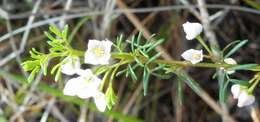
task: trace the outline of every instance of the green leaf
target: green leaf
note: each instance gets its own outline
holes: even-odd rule
[[[130,72],[130,77],[131,75],[132,80],[136,81],[137,79],[137,77],[131,65],[129,64],[128,63],[128,68]]]
[[[24,71],[32,71],[35,67],[39,65],[39,60],[33,60],[35,61],[30,60],[28,61],[26,61],[22,63],[22,68],[23,66]]]
[[[54,74],[56,70],[60,67],[62,63],[58,63],[60,64],[56,64],[53,68],[52,67],[51,74]]]
[[[138,64],[142,67],[144,67],[144,63],[143,65],[142,62],[135,56],[134,58],[137,63]]]
[[[196,93],[200,96],[201,96],[201,93],[203,90],[198,83],[191,78],[186,72],[179,68],[180,69],[178,69],[174,72],[178,77],[179,79],[183,81]]]
[[[45,36],[49,37],[47,38],[50,39],[52,41],[56,40],[51,34],[45,31],[44,32]]]
[[[145,52],[141,50],[138,50],[144,57],[149,58],[149,55]]]
[[[243,40],[245,41],[242,41],[239,43],[225,55],[224,58],[225,58],[229,57],[233,54],[244,45],[249,41],[247,40]]]
[[[49,57],[48,56],[44,56],[40,61],[40,65],[43,70],[43,74],[46,76],[47,75],[48,61]]]
[[[231,70],[249,70],[249,69],[254,67],[258,65],[256,64],[241,64],[243,65],[234,66],[236,67],[231,67]]]
[[[109,110],[111,110],[113,105],[116,103],[117,98],[112,87],[112,85],[109,85],[108,90],[107,88],[106,94],[107,106]]]
[[[131,39],[131,51],[134,52],[135,48],[134,49],[135,41],[135,37],[134,35]]]
[[[225,77],[225,72],[222,70],[218,70],[217,73],[218,77],[219,89],[219,98],[220,102],[225,102],[226,95],[226,91],[227,89],[225,87],[225,82],[226,84]]]
[[[183,81],[179,79],[177,80],[178,82],[177,86],[178,84],[178,91],[177,89],[178,93],[178,101],[181,106],[183,103],[183,97],[184,99],[183,95],[184,97],[183,93],[184,95],[183,91],[184,93],[183,89],[184,85],[183,86]]]
[[[148,86],[149,78],[150,74],[148,69],[145,67],[144,66],[143,77],[143,82],[144,96],[148,95],[147,94]]]
[[[34,80],[36,73],[38,73],[40,69],[39,67],[35,67],[34,70],[33,69],[28,78],[28,83],[30,83]]]
[[[137,39],[137,43],[135,43],[139,46],[142,35],[143,37],[143,32],[139,32]]]
[[[229,79],[229,81],[235,84],[240,84],[241,85],[248,86],[249,84],[250,83],[246,80],[242,80],[234,79]]]
[[[151,47],[146,50],[147,53],[154,49],[154,48],[160,44],[164,41],[164,39],[160,39],[158,40],[154,43],[152,44],[154,45],[149,46]]]
[[[148,64],[155,60],[159,57],[160,57],[161,53],[159,51],[158,53],[149,59],[146,63],[147,64]]]
[[[58,27],[53,24],[49,26],[49,30],[55,34],[57,36],[61,37],[62,39],[62,34],[58,28],[56,28]]]
[[[102,65],[94,69],[94,74],[98,75],[97,76],[105,72],[109,69],[109,67],[105,65]]]
[[[229,48],[235,44],[241,42],[240,40],[235,40],[237,41],[233,41],[227,45],[226,45],[222,51],[223,52],[224,52]]]
[[[63,30],[62,31],[62,38],[65,40],[67,40],[68,29],[68,25],[65,25]]]
[[[59,81],[57,80],[61,79],[61,67],[58,67],[58,69],[55,76],[55,81]]]

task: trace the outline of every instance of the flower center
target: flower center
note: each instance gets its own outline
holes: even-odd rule
[[[93,51],[96,56],[99,57],[103,56],[105,53],[104,49],[102,47],[98,46],[94,48]]]
[[[85,77],[85,81],[88,85],[89,84],[95,79],[93,77],[89,76],[90,77]]]
[[[196,60],[199,60],[201,57],[201,55],[199,54],[192,54],[192,58]]]

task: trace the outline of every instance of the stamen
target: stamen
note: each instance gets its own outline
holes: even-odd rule
[[[198,60],[202,57],[201,56],[200,54],[192,54],[192,58]]]
[[[95,47],[93,51],[96,56],[100,57],[104,55],[105,53],[104,49],[102,47],[98,46],[96,47]]]

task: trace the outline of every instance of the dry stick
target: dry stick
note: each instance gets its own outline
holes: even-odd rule
[[[127,7],[121,0],[117,0],[117,5],[118,3],[119,8],[124,9],[125,9],[125,13],[128,18],[134,25],[138,30],[143,32],[145,37],[149,39],[150,35],[149,31],[142,25],[136,16],[132,13],[128,11],[127,12]],[[209,96],[206,92],[207,91],[202,90],[200,96],[211,108],[219,114],[222,115],[223,111],[219,106],[214,100],[214,99]],[[159,52],[161,52],[163,58],[167,60],[172,60],[172,58],[169,54],[168,55],[162,47],[159,46],[155,49]],[[234,121],[234,119],[228,114],[226,115],[227,117],[230,121]]]
[[[36,78],[35,79],[35,80],[32,84],[29,91],[28,92],[24,98],[23,102],[21,106],[20,105],[18,109],[10,119],[9,121],[11,122],[15,122],[16,118],[22,115],[22,113],[26,111],[27,107],[26,109],[26,105],[27,105],[29,101],[32,96],[32,95],[41,79],[43,74],[42,75],[42,71],[40,71]]]
[[[41,118],[40,122],[46,122],[48,118],[50,112],[52,108],[55,103],[55,98],[51,98],[51,99],[48,103],[46,108]]]
[[[171,6],[156,7],[146,8],[142,8],[130,9],[126,10],[132,13],[140,13],[157,12],[166,11],[182,9],[188,9],[186,8],[192,7],[196,8],[198,6],[194,5],[188,6],[178,5],[175,5]],[[254,14],[260,14],[260,11],[249,8],[237,6],[224,5],[218,4],[210,4],[206,6],[208,7],[206,8],[222,9],[227,9],[239,11],[246,12]],[[85,11],[80,11],[80,12],[68,15],[67,15],[66,19],[72,19],[81,17],[85,16],[89,16],[100,15],[106,13],[103,11],[91,11],[93,12]],[[54,22],[59,21],[62,16],[58,17],[54,17],[50,19],[46,20],[39,21],[35,23],[32,24],[31,28],[35,28],[41,26]],[[18,29],[14,30],[12,34],[15,35],[24,31],[27,28],[24,26]],[[0,42],[1,42],[11,37],[11,33],[8,33],[0,37]],[[114,12],[118,14],[125,13],[126,11],[125,9],[115,9]]]
[[[136,103],[135,98],[136,100],[138,96],[142,89],[143,85],[141,82],[136,89],[135,91],[130,98],[131,98],[125,106],[123,110],[123,114],[127,114],[129,111],[131,107],[134,103],[135,101]]]
[[[78,119],[78,122],[85,122],[86,120],[87,107],[86,103],[87,104],[86,102],[81,106],[80,115]]]
[[[102,19],[102,23],[100,28],[101,30],[100,29],[101,34],[100,32],[101,36],[99,37],[106,37],[106,34],[108,33],[106,33],[109,28],[109,26],[113,17],[112,17],[114,13],[113,13],[116,3],[115,5],[115,0],[107,0],[106,3],[106,7],[105,5],[104,11],[106,12],[103,17]]]
[[[27,40],[31,29],[31,26],[35,18],[34,14],[36,14],[39,8],[40,4],[42,0],[38,0],[32,11],[32,15],[29,18],[25,27],[24,34],[23,34],[19,49],[19,50],[16,51],[18,52],[14,52],[5,57],[4,59],[0,61],[0,67],[9,61],[14,58],[18,55],[19,55],[24,51]],[[13,34],[13,30],[12,33],[9,34],[11,35],[10,38]]]
[[[203,27],[204,27],[205,31],[204,31],[206,36],[209,40],[211,47],[215,46],[219,46],[218,45],[215,33],[213,31],[210,25],[210,21],[209,19],[210,17],[206,8],[205,1],[203,0],[197,0],[198,2],[198,7],[200,11],[201,15],[201,19]]]
[[[201,15],[202,24],[205,30],[205,32],[204,30],[206,36],[209,40],[211,48],[212,50],[214,46],[218,48],[219,48],[219,46],[217,41],[216,36],[212,29],[210,25],[210,21],[209,19],[210,17],[206,8],[206,4],[204,0],[197,0],[199,6],[198,7],[200,11]],[[222,120],[225,122],[229,121],[228,120],[226,116],[230,114],[229,113],[225,103],[221,102],[220,104],[222,108],[223,111],[222,116]],[[220,52],[217,52],[213,51],[213,55],[217,56],[219,55],[218,53]]]
[[[187,0],[178,0],[184,5],[186,5],[190,7],[186,8],[195,16],[199,19],[201,18],[199,12],[193,7],[192,6]]]
[[[17,55],[16,58],[16,62],[17,62],[20,69],[22,73],[25,77],[28,77],[28,73],[23,70],[22,65],[20,65],[18,64],[22,64],[21,58],[19,54],[15,54]],[[10,42],[9,40],[12,49],[13,51],[13,52],[17,53],[18,51],[18,50],[15,44],[14,38],[12,35],[10,38]],[[12,31],[11,24],[9,19],[7,19],[6,22],[8,33],[12,33]]]
[[[151,13],[148,15],[147,16],[141,23],[142,25],[146,25],[149,21],[150,20],[156,16],[157,12],[152,12],[154,13]],[[130,35],[129,38],[133,36],[138,33],[138,29],[135,28]]]
[[[72,3],[72,0],[67,0],[66,4],[64,8],[65,13],[63,14],[61,19],[59,23],[59,27],[61,30],[64,26],[66,22],[65,21],[66,16],[66,12],[69,11],[70,8]]]
[[[51,113],[52,115],[60,120],[60,122],[69,122],[63,115],[60,111],[56,105],[55,104],[52,108]]]
[[[260,112],[257,106],[257,105],[253,106],[251,108],[251,113],[250,114],[253,121],[254,122],[260,122],[260,115],[259,117],[260,113]]]
[[[195,11],[197,7],[197,5],[172,5],[170,6],[164,6],[150,7],[140,8],[136,8],[128,9],[133,13],[141,13],[167,11],[175,10],[184,9],[194,8]],[[244,7],[233,5],[215,4],[209,4],[208,3],[207,8],[218,9],[227,9],[239,11],[246,12],[253,14],[260,14],[260,11],[252,8]],[[105,14],[105,12],[103,10],[102,12],[92,11],[93,10],[85,7],[78,7],[76,8],[69,9],[71,10],[66,12],[69,13],[76,15],[74,14],[81,14],[83,16],[82,14],[88,14],[93,12],[96,14],[90,14],[92,15]],[[34,14],[37,17],[41,17],[46,15],[51,16],[59,15],[65,12],[64,9],[54,9],[56,10],[45,11],[40,13]],[[26,12],[22,13],[20,13],[12,15],[11,13],[10,18],[10,19],[14,20],[16,19],[20,19],[29,18],[27,17],[32,15],[33,14]],[[114,9],[116,10],[112,12],[114,12],[118,14],[124,13],[123,10]]]
[[[20,46],[19,51],[21,53],[24,51],[27,40],[31,29],[31,26],[35,18],[35,16],[33,15],[31,16],[30,16],[28,21],[27,22],[26,29],[23,35]],[[34,7],[32,11],[33,14],[37,13],[38,10],[40,6],[42,0],[38,0]]]

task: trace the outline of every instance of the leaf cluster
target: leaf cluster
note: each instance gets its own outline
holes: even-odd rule
[[[69,54],[70,48],[71,47],[67,44],[68,26],[67,24],[61,32],[55,25],[51,25],[49,28],[49,29],[51,33],[48,32],[44,32],[46,36],[47,36],[49,40],[47,42],[51,47],[50,46],[49,53],[47,54],[42,53],[38,52],[34,47],[30,52],[30,55],[31,59],[23,62],[22,65],[23,69],[26,71],[31,72],[28,78],[28,83],[32,83],[30,82],[34,80],[36,74],[42,69],[44,75],[47,75],[48,64],[51,59],[57,57],[63,57]],[[52,74],[56,73],[55,78],[56,82],[58,80],[61,74],[60,72],[61,68],[60,69],[61,64],[60,63],[56,65],[55,65],[51,71],[51,75]]]

